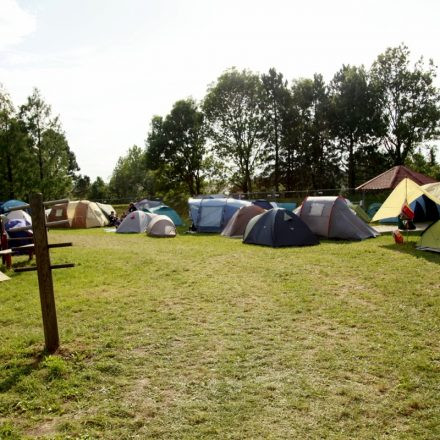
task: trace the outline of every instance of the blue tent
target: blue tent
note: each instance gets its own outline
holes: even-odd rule
[[[253,204],[267,210],[273,209],[274,207],[268,200],[262,199],[259,199],[252,201],[252,205]]]
[[[173,222],[175,226],[181,226],[184,224],[182,220],[178,214],[175,210],[166,205],[160,205],[162,206],[150,207],[147,212],[150,212],[154,214],[163,215],[164,215],[170,218]]]
[[[298,205],[294,202],[277,202],[277,206],[281,208],[283,208],[289,211],[293,211],[297,206]]]
[[[20,200],[11,199],[1,205],[1,208],[0,213],[4,213],[9,211],[12,208],[19,206],[25,205],[26,203]]]

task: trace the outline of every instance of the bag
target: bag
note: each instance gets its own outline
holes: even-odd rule
[[[394,230],[393,233],[393,237],[396,244],[403,244],[404,242],[404,238],[402,234],[401,234],[399,230]]]
[[[401,210],[400,217],[402,220],[413,220],[415,215],[414,213],[407,203],[405,202],[402,206]]]

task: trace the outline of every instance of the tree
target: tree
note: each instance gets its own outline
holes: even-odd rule
[[[4,88],[0,84],[0,199],[27,198],[29,191],[29,184],[32,180],[32,172],[29,166],[30,160],[30,155],[27,146],[27,133],[22,123],[17,119],[13,104],[9,95]]]
[[[240,72],[233,68],[225,72],[218,78],[217,83],[209,87],[208,92],[204,100],[203,109],[208,122],[208,132],[213,145],[213,149],[220,159],[226,161],[233,171],[232,181],[245,193],[252,191],[252,180],[256,170],[259,166],[264,145],[265,135],[264,127],[265,123],[261,109],[262,84],[259,76],[245,70]]]
[[[286,113],[289,109],[289,91],[287,87],[287,83],[283,78],[282,73],[277,73],[275,69],[271,68],[268,74],[261,75],[262,85],[262,110],[266,123],[267,143],[268,151],[265,153],[269,153],[267,159],[273,162],[273,182],[275,191],[279,192],[280,177],[280,153],[281,145],[283,141],[282,137],[285,132],[283,124],[286,120]]]
[[[205,168],[204,158],[206,153],[204,119],[203,114],[199,111],[195,102],[191,99],[176,101],[170,113],[164,120],[159,116],[152,117],[151,130],[146,141],[146,159],[148,168],[154,170],[160,170],[163,178],[166,177],[166,185],[172,187],[183,183],[191,196],[201,193]]]
[[[419,59],[411,70],[410,65],[410,50],[403,44],[395,48],[389,48],[377,58],[372,67],[371,72],[372,80],[379,89],[383,116],[387,126],[386,132],[382,139],[384,147],[392,159],[394,165],[403,165],[406,159],[422,142],[437,138],[440,116],[439,104],[440,95],[433,82],[436,76],[435,67],[431,59],[425,70],[423,58]]]
[[[145,166],[145,159],[144,154],[141,148],[135,145],[128,150],[126,155],[119,158],[109,183],[110,192],[112,196],[122,199],[130,199],[134,200],[142,197],[151,192],[151,182]]]
[[[109,194],[108,187],[101,177],[98,176],[95,181],[91,184],[88,193],[88,197],[90,200],[97,201],[103,201],[107,199]]]
[[[440,164],[436,160],[436,153],[434,147],[428,148],[428,153],[427,158],[422,152],[421,147],[406,158],[405,165],[415,171],[431,177],[437,180],[440,180]]]
[[[80,199],[87,199],[90,187],[90,177],[86,175],[79,175],[74,178],[74,186],[72,192],[72,194],[75,198]]]
[[[352,189],[357,185],[356,172],[357,166],[356,157],[362,158],[362,154],[354,154],[359,150],[367,146],[371,147],[376,145],[385,128],[381,118],[379,101],[377,92],[369,82],[367,73],[363,67],[349,66],[344,66],[335,75],[330,84],[330,102],[329,115],[331,135],[337,140],[339,148],[343,156],[347,155],[348,187]]]
[[[297,174],[303,188],[307,187],[315,189],[334,188],[340,183],[339,157],[331,142],[329,122],[329,97],[327,88],[321,75],[315,74],[313,79],[303,79],[295,81],[292,87],[293,104],[298,114],[298,142],[297,157],[298,163]]]
[[[51,107],[43,100],[38,89],[34,89],[32,95],[27,99],[27,103],[21,106],[19,114],[28,134],[29,144],[29,150],[36,159],[29,162],[28,167],[35,167],[37,179],[33,186],[33,189],[38,189],[44,194],[45,198],[49,198],[65,196],[71,189],[74,173],[79,170],[74,153],[70,149],[65,135],[61,128],[60,122],[58,117],[52,117],[51,112]]]

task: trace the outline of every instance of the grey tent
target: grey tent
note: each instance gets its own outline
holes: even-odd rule
[[[221,234],[222,236],[233,237],[242,237],[245,231],[247,225],[250,220],[254,217],[265,212],[265,209],[257,205],[253,204],[252,205],[246,206],[241,207],[231,218],[224,229]]]
[[[351,240],[362,240],[368,238],[373,238],[380,235],[377,231],[368,225],[357,216],[349,207],[344,198],[338,196],[336,197],[307,197],[304,201],[300,208],[296,211],[302,220],[306,223],[313,233],[321,237]]]

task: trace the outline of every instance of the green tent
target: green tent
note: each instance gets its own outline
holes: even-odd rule
[[[154,213],[152,214],[164,215],[170,218],[173,222],[175,226],[181,226],[184,224],[182,220],[178,214],[175,210],[166,205],[162,205],[155,207],[151,207],[149,208],[149,212]]]
[[[417,249],[421,250],[425,250],[437,252],[440,252],[440,220],[433,223],[424,231],[420,237],[417,247]]]

